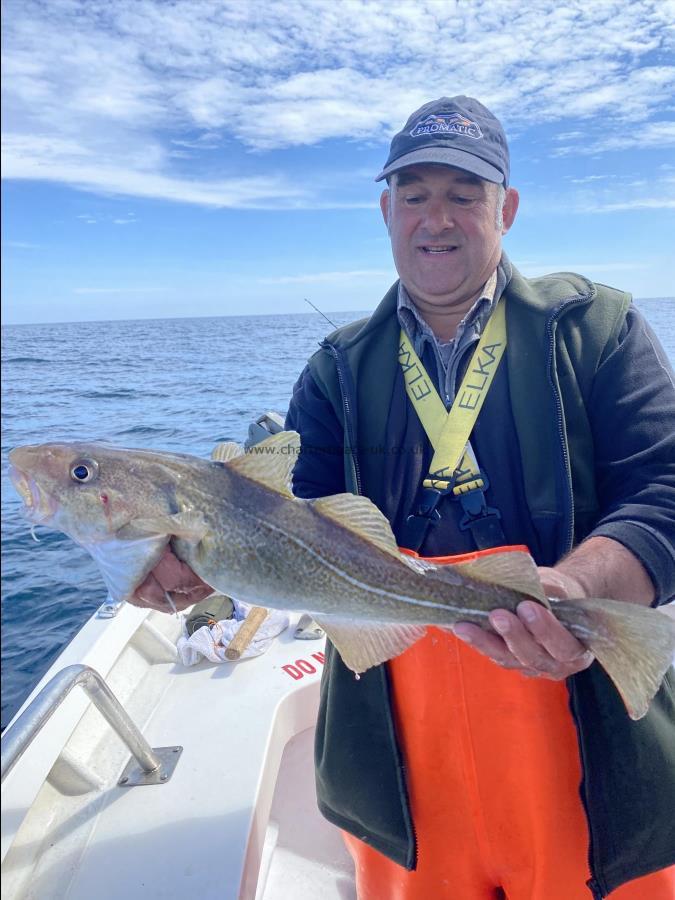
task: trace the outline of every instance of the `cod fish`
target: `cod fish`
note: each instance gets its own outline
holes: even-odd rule
[[[553,610],[554,615],[593,653],[618,688],[631,718],[643,717],[675,654],[675,623],[658,611],[626,602],[598,599],[559,600],[551,606],[544,595],[533,560],[526,552],[495,553],[461,565],[435,565],[400,553],[387,519],[368,498],[344,493],[310,501],[293,497],[290,476],[301,445],[296,432],[281,432],[245,452],[233,444],[219,444],[209,460],[187,455],[117,448],[103,443],[60,443],[20,447],[10,452],[10,474],[31,522],[64,532],[94,556],[113,600],[128,599],[171,542],[173,551],[213,588],[255,605],[310,613],[323,628],[347,666],[357,674],[398,655],[424,635],[427,626],[449,627],[462,620],[489,628],[488,613],[495,608],[514,610],[521,600],[532,597]]]

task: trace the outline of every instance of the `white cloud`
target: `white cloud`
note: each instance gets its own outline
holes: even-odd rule
[[[519,271],[530,277],[535,277],[542,274],[553,272],[582,272],[592,276],[601,275],[607,272],[620,272],[650,269],[649,263],[642,261],[596,262],[581,263],[557,260],[559,261],[539,263],[533,261],[519,262]]]
[[[291,276],[263,277],[256,280],[261,284],[305,284],[336,283],[344,281],[352,281],[373,278],[378,279],[395,276],[393,268],[384,270],[375,269],[369,270],[338,271],[300,274]]]
[[[605,174],[601,175],[597,174],[585,176],[584,177],[576,178],[568,176],[568,180],[572,183],[577,184],[583,184],[601,180],[606,180],[614,176],[612,176]]]
[[[535,124],[559,127],[557,154],[570,155],[669,146],[673,143],[672,105],[674,68],[662,63],[671,48],[673,3],[654,0],[571,0],[566,6],[550,0],[534,0],[514,13],[514,0],[340,0],[288,0],[260,5],[244,0],[62,0],[8,0],[4,25],[4,120],[9,131],[4,144],[4,177],[60,181],[84,190],[160,198],[207,206],[306,208],[337,207],[313,188],[279,174],[241,177],[228,151],[264,154],[258,168],[270,169],[266,153],[279,148],[313,145],[332,138],[383,146],[411,111],[433,95],[466,92],[480,97],[500,115],[513,136]],[[185,175],[191,154],[209,153],[209,171],[197,179]]]
[[[116,287],[81,287],[73,289],[73,293],[77,295],[112,295],[162,293],[167,289],[163,287],[130,287],[126,288]]]
[[[197,149],[201,150],[208,149],[216,149],[220,146],[220,141],[217,133],[205,132],[192,140],[173,138],[171,140],[171,144],[188,149]]]
[[[558,148],[554,151],[554,155],[568,156],[581,154],[586,155],[637,148],[642,149],[667,149],[675,146],[675,121],[656,121],[654,122],[636,122],[628,123],[618,128],[616,132],[599,138],[585,136],[571,145]]]
[[[579,208],[578,211],[593,213],[611,212],[632,210],[649,209],[675,209],[675,197],[646,197],[644,198],[636,198],[632,200],[605,202],[601,200]]]
[[[86,190],[153,198],[160,198],[212,207],[250,207],[269,205],[301,205],[307,192],[299,185],[294,185],[282,176],[264,176],[236,178],[211,182],[192,180],[164,174],[155,170],[150,159],[147,165],[139,158],[135,167],[123,166],[116,162],[110,153],[107,158],[97,157],[85,147],[69,142],[38,139],[33,143],[29,135],[7,135],[3,142],[4,162],[3,173],[6,178],[43,180],[61,182]]]

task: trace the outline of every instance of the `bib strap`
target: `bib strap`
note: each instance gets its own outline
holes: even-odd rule
[[[431,379],[403,328],[400,335],[399,356],[407,394],[434,449],[429,472],[423,482],[421,499],[418,510],[406,520],[401,543],[413,550],[419,550],[430,527],[440,521],[438,506],[442,497],[449,493],[461,503],[464,514],[459,526],[463,530],[470,530],[477,547],[483,549],[505,543],[498,510],[487,505],[485,493],[489,483],[486,475],[479,467],[468,441],[506,347],[506,326],[504,304],[500,299],[482,334],[451,408],[448,412]]]

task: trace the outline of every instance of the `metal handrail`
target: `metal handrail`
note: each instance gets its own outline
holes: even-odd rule
[[[162,763],[160,757],[155,753],[98,672],[89,666],[78,664],[65,667],[51,679],[3,736],[1,742],[1,779],[3,780],[23,754],[34,738],[74,687],[80,685],[88,696],[126,745],[142,769],[146,774],[158,771]]]

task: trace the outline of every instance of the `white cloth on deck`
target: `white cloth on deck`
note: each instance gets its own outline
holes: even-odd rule
[[[211,626],[204,625],[188,635],[185,616],[181,616],[183,632],[176,645],[181,664],[191,666],[205,658],[212,662],[232,662],[225,657],[227,647],[238,631],[252,606],[233,598],[234,612],[233,618],[221,620]],[[289,617],[287,613],[275,610],[269,610],[268,615],[254,635],[249,645],[241,654],[241,659],[260,655],[268,649],[273,639],[288,627]]]

